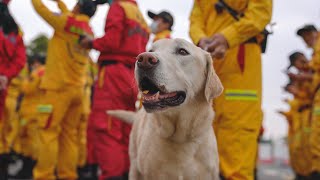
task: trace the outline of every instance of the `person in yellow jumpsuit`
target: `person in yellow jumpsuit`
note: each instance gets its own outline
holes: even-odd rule
[[[39,121],[38,116],[38,110],[41,100],[44,95],[44,90],[40,89],[40,83],[45,71],[44,63],[46,58],[38,56],[33,56],[30,65],[32,70],[30,76],[24,79],[21,86],[21,93],[23,94],[23,98],[21,103],[19,112],[20,122],[20,128],[18,138],[20,147],[18,151],[23,161],[23,169],[18,173],[18,178],[25,179],[32,179],[32,171],[36,163],[39,151],[39,142],[38,125]]]
[[[308,47],[313,49],[313,56],[310,63],[310,66],[314,71],[312,79],[312,90],[314,93],[312,105],[311,131],[309,143],[311,155],[312,173],[310,177],[313,180],[320,179],[320,122],[320,67],[320,35],[316,28],[312,25],[307,25],[297,31],[297,35],[301,36]]]
[[[296,112],[300,118],[298,118],[300,123],[299,133],[299,141],[298,154],[293,158],[297,159],[299,170],[297,170],[297,175],[298,179],[304,179],[308,177],[311,173],[312,168],[311,164],[312,158],[310,151],[310,145],[309,141],[311,133],[311,122],[310,117],[312,102],[313,95],[312,80],[313,72],[309,65],[308,61],[304,54],[300,52],[296,52],[290,55],[290,65],[288,68],[289,71],[292,66],[298,70],[297,76],[290,73],[288,74],[291,79],[298,82],[296,88],[294,88],[292,93],[300,104],[299,108]]]
[[[56,174],[58,179],[65,179],[72,180],[77,179],[78,151],[78,128],[83,110],[83,88],[85,84],[87,67],[89,60],[89,52],[78,45],[79,40],[84,36],[94,36],[88,22],[94,14],[96,9],[95,3],[90,0],[79,0],[72,12],[67,11],[63,11],[59,14],[51,12],[40,0],[32,0],[32,3],[37,13],[48,23],[54,28],[55,32],[53,37],[49,42],[46,63],[46,71],[40,84],[40,88],[44,90],[44,95],[38,109],[39,113],[39,124],[40,128],[39,133],[40,138],[38,160],[34,171],[34,180],[52,180],[56,179]],[[63,2],[59,0],[56,1],[61,5]]]
[[[18,134],[19,130],[19,122],[18,115],[17,111],[18,99],[21,93],[20,88],[23,78],[24,77],[26,73],[26,69],[23,69],[19,74],[18,76],[11,80],[11,81],[8,87],[8,91],[7,96],[5,102],[5,111],[4,109],[5,122],[7,122],[4,127],[5,135],[6,133],[5,139],[7,145],[5,151],[9,153],[16,138]]]
[[[270,21],[272,12],[272,0],[254,0],[236,1],[226,0],[223,2],[243,16],[239,17],[239,21],[235,20],[225,8],[221,9],[215,8],[221,5],[221,0],[195,0],[190,17],[190,35],[193,43],[210,52],[213,58],[215,69],[225,89],[223,94],[214,101],[214,110],[216,114],[214,121],[214,128],[217,140],[220,162],[220,169],[222,177],[229,180],[252,180],[254,177],[254,171],[257,147],[257,140],[262,123],[261,96],[262,83],[261,76],[261,51],[258,40],[255,36],[259,35]]]
[[[306,179],[310,175],[311,171],[311,165],[310,167],[311,162],[309,148],[310,124],[309,121],[310,121],[311,99],[309,95],[311,94],[306,91],[307,86],[311,82],[304,82],[302,83],[295,80],[291,80],[294,81],[287,85],[285,89],[295,97],[292,101],[289,101],[290,109],[290,118],[289,125],[288,140],[290,159],[290,163],[293,169],[296,174],[296,179]],[[285,115],[287,113],[282,113]]]
[[[97,69],[96,64],[92,61],[91,60],[88,66],[87,70],[86,83],[84,87],[83,106],[83,111],[81,115],[80,123],[78,127],[78,142],[79,150],[78,167],[78,171],[79,179],[86,176],[87,170],[87,130],[88,120],[91,110],[91,106],[92,88],[96,74],[97,74]]]
[[[158,14],[153,13],[155,12],[148,11],[148,16],[153,20],[150,26],[151,32],[155,35],[153,41],[154,42],[158,40],[167,38],[170,39],[171,37],[172,25],[173,27],[174,21],[173,16],[168,12],[167,11],[163,11]]]

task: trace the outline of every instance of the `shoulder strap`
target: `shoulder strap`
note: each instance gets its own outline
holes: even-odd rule
[[[239,21],[241,16],[243,15],[239,13],[231,7],[223,0],[219,0],[220,5],[225,9],[226,9],[231,16],[237,21]]]

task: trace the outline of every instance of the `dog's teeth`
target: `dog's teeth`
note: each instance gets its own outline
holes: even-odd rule
[[[148,94],[149,92],[149,90],[145,90],[144,92],[143,90],[143,94]]]
[[[159,100],[160,92],[158,91],[155,95],[155,100]]]

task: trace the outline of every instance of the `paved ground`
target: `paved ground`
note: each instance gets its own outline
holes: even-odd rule
[[[289,166],[274,163],[272,164],[261,164],[259,165],[258,174],[258,180],[293,180],[294,178],[294,176],[292,171]]]

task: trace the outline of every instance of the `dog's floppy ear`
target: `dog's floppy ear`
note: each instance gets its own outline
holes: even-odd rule
[[[212,99],[217,97],[223,92],[223,88],[222,84],[213,67],[212,58],[210,54],[206,52],[205,56],[206,60],[206,64],[207,72],[206,77],[205,92],[204,92],[206,100],[209,102]]]

